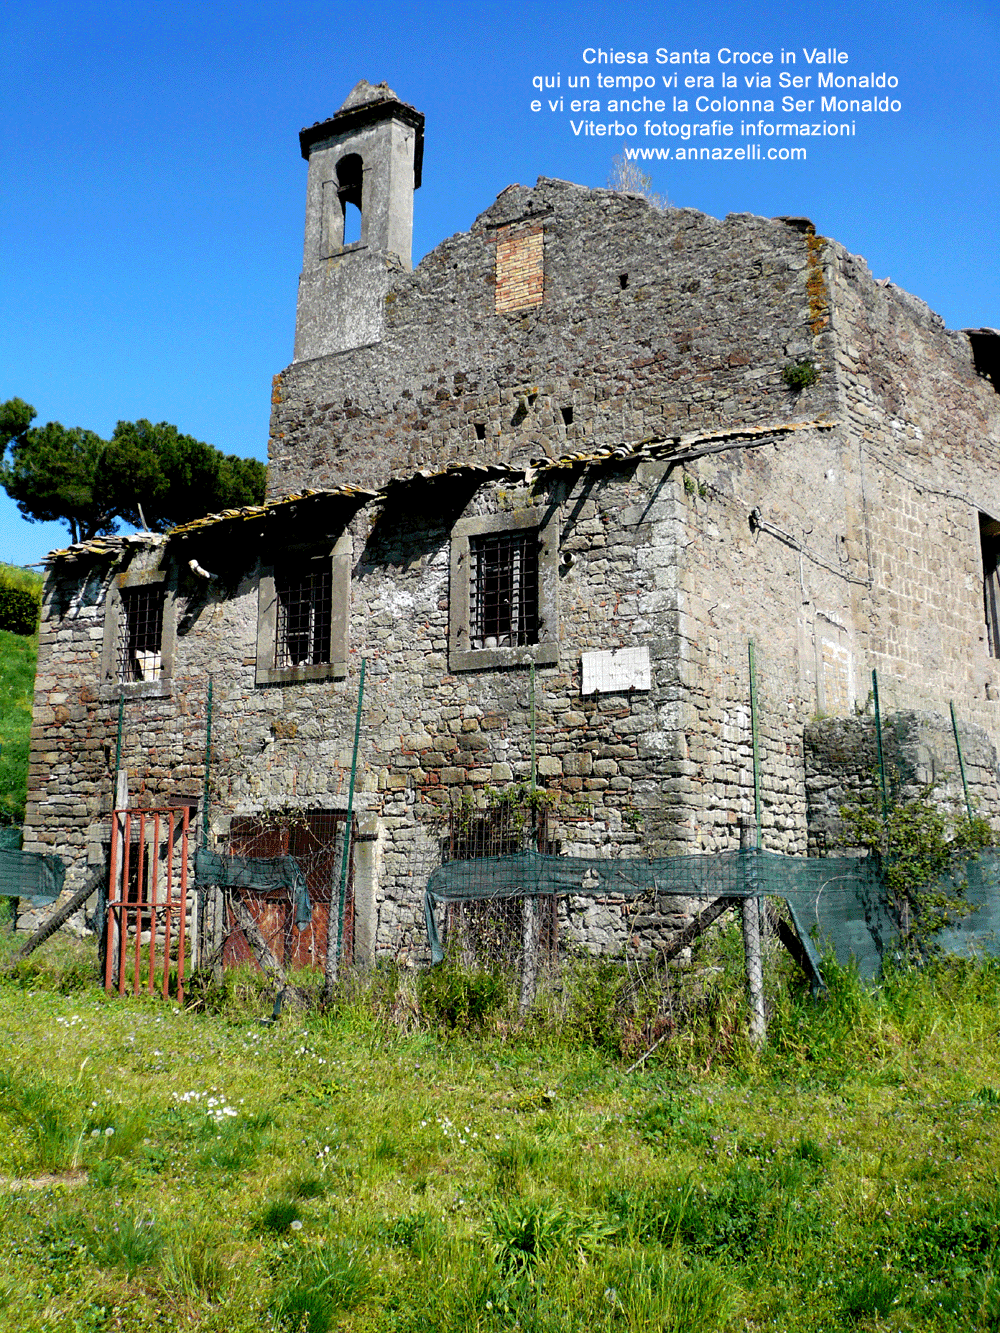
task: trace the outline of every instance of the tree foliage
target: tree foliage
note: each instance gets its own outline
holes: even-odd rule
[[[73,542],[116,531],[119,519],[160,532],[209,512],[263,501],[267,471],[261,461],[225,454],[163,422],[154,425],[146,419],[117,423],[110,441],[81,428],[67,428],[56,422],[34,427],[35,409],[18,397],[0,404],[0,482],[28,521],[65,521]]]
[[[612,168],[607,181],[608,188],[618,192],[626,192],[640,195],[651,203],[655,208],[664,209],[671,207],[669,198],[654,191],[651,177],[640,169],[637,163],[626,158],[622,152],[612,158]]]
[[[967,915],[973,909],[965,897],[968,864],[983,850],[995,845],[996,838],[987,820],[975,814],[971,818],[945,808],[933,800],[933,785],[910,797],[903,796],[897,776],[893,774],[887,812],[883,815],[876,782],[855,803],[840,807],[850,841],[878,858],[888,888],[889,905],[902,932],[917,953],[927,953],[936,932]]]

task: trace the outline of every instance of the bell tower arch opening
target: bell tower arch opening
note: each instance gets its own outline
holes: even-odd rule
[[[342,158],[337,167],[337,185],[343,223],[343,247],[364,242],[363,161],[359,154],[351,153]]]

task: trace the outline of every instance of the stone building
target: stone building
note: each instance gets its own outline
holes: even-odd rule
[[[41,632],[25,846],[63,855],[71,887],[105,852],[121,713],[122,759],[133,804],[207,801],[210,836],[218,847],[247,846],[248,820],[273,832],[290,813],[342,815],[346,807],[361,661],[367,662],[357,777],[353,939],[355,956],[422,955],[422,884],[441,856],[449,809],[536,776],[551,798],[548,837],[563,849],[607,857],[732,848],[753,808],[748,643],[755,642],[759,689],[763,846],[800,855],[829,841],[831,802],[847,780],[824,718],[846,727],[868,707],[872,668],[878,668],[884,707],[909,715],[916,766],[953,782],[949,701],[961,721],[969,780],[983,810],[996,814],[1000,627],[995,604],[1000,535],[1000,339],[995,330],[948,331],[935,314],[801,218],[712,217],[552,179],[507,187],[466,232],[447,238],[411,270],[411,219],[423,158],[423,117],[386,88],[360,83],[335,116],[300,133],[308,174],[305,241],[293,363],[273,380],[268,499],[261,507],[209,517],[168,534],[99,539],[51,555]],[[594,908],[564,920],[570,938],[609,938]],[[205,774],[208,679],[212,678],[212,760]]]

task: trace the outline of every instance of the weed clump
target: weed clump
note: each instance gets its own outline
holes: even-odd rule
[[[816,383],[819,377],[819,372],[813,361],[809,359],[803,359],[785,366],[782,371],[782,378],[786,386],[794,392],[798,392]]]
[[[421,973],[417,988],[419,1004],[425,1019],[434,1025],[450,1031],[467,1031],[481,1026],[486,1020],[506,1007],[510,1001],[507,980],[500,972],[464,967],[453,954],[442,963]]]
[[[372,1285],[372,1274],[365,1254],[354,1245],[343,1242],[333,1242],[298,1259],[292,1276],[279,1295],[277,1313],[284,1327],[306,1333],[328,1333],[339,1313],[354,1309],[363,1302]]]

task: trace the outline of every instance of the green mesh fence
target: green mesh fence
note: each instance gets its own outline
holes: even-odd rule
[[[934,944],[944,952],[964,956],[1000,955],[1000,854],[986,853],[964,866],[966,878],[962,895],[972,910],[958,921],[934,935]]]
[[[66,872],[64,862],[58,856],[0,848],[0,897],[33,899],[33,907],[41,907],[55,902],[62,890]]]
[[[884,962],[899,955],[900,932],[887,898],[884,882],[874,859],[850,857],[806,858],[750,850],[644,860],[632,859],[599,860],[525,852],[511,856],[449,861],[431,873],[425,895],[425,915],[433,963],[444,958],[435,912],[437,906],[478,900],[563,895],[574,897],[644,899],[664,908],[657,900],[680,897],[705,900],[774,897],[785,901],[804,947],[817,964],[817,950],[832,949],[839,963],[846,965],[853,960],[862,979],[875,980]],[[932,947],[963,955],[1000,954],[1000,856],[987,855],[967,865],[968,879],[963,895],[972,912],[931,940]]]
[[[195,880],[198,887],[211,886],[248,890],[262,894],[281,889],[290,890],[295,912],[295,926],[301,931],[311,923],[312,906],[304,873],[297,859],[292,856],[269,858],[246,858],[227,856],[202,848],[195,852]]]

